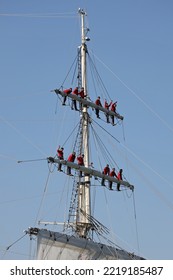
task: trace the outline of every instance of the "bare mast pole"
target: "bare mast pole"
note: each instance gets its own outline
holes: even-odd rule
[[[88,219],[91,213],[90,206],[90,176],[85,176],[82,182],[81,178],[79,181],[78,204],[78,214],[76,226],[77,232],[80,237],[82,237],[86,238],[91,227],[91,225]],[[81,49],[80,47],[81,53],[81,70],[82,86],[84,89],[85,94],[87,94],[87,90],[86,69],[86,59],[87,47],[86,42],[88,39],[86,36],[85,19],[86,14],[84,10],[80,9],[79,8],[79,12],[81,19]],[[87,106],[83,106],[82,111],[82,142],[84,157],[84,163],[85,167],[89,167],[89,115],[87,111]]]

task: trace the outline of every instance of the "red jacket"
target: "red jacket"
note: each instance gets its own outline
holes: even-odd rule
[[[109,105],[107,101],[105,101],[104,106],[105,109],[109,110],[110,105],[111,107],[112,102],[111,101]]]
[[[63,159],[64,158],[63,155],[64,157],[63,150],[60,148],[57,150],[58,156],[59,159]]]
[[[114,112],[116,111],[117,102],[113,103],[112,102],[111,109],[110,110]]]
[[[105,175],[109,175],[110,173],[110,168],[106,166],[103,171],[104,176]]]
[[[117,178],[118,180],[122,180],[122,173],[119,171],[118,175],[117,173]]]
[[[74,162],[75,158],[76,158],[75,154],[71,153],[73,154],[70,154],[67,160],[67,161]]]
[[[97,98],[95,102],[95,104],[102,107],[102,105],[99,98]]]
[[[68,88],[70,89],[65,89],[63,92],[67,94],[71,93],[72,92],[72,88]]]
[[[80,154],[77,158],[78,164],[80,165],[84,165],[84,160],[82,156]]]
[[[86,96],[84,92],[84,90],[82,90],[77,94],[80,95],[81,98],[87,97]]]
[[[112,170],[109,175],[112,177],[117,177],[116,173],[114,173],[116,172]]]
[[[76,87],[73,91],[72,93],[76,95],[78,95],[78,87]]]

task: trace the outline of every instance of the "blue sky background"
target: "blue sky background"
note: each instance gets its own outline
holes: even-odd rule
[[[77,12],[79,7],[86,9],[88,14],[87,21],[90,31],[89,35],[91,40],[88,44],[90,54],[95,54],[94,60],[111,98],[118,101],[118,110],[124,117],[124,131],[121,126],[112,127],[100,122],[121,144],[116,143],[111,139],[107,144],[104,133],[100,130],[100,136],[109,148],[119,166],[123,168],[126,178],[135,185],[135,195],[136,221],[134,217],[134,200],[123,193],[110,192],[98,186],[95,196],[95,217],[115,232],[114,241],[132,252],[140,253],[143,257],[151,259],[173,259],[173,171],[172,167],[173,155],[173,116],[172,111],[173,95],[173,2],[168,0],[140,0],[76,1],[40,0],[20,1],[0,0],[0,7],[0,81],[0,129],[1,133],[0,142],[0,255],[2,259],[28,259],[30,252],[28,236],[18,242],[7,251],[5,249],[23,235],[23,231],[30,226],[35,226],[38,219],[63,221],[64,214],[63,209],[69,199],[72,181],[63,174],[52,172],[47,193],[42,204],[44,190],[49,170],[46,161],[18,164],[17,160],[40,159],[55,154],[57,145],[65,142],[72,128],[76,123],[79,116],[70,110],[61,106],[54,94],[50,93],[51,89],[60,87],[76,55],[76,47],[80,45],[80,24]],[[65,144],[65,156],[70,153],[74,139]],[[95,99],[96,95],[92,86],[88,89],[91,98]],[[99,169],[96,158],[96,154],[93,149],[92,156],[95,167]],[[76,86],[70,78],[64,86]],[[95,121],[95,116],[92,112],[92,116]]]

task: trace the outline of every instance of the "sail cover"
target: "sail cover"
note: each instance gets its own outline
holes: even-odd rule
[[[50,260],[107,260],[124,259],[122,260],[141,259],[141,258],[137,256],[126,251],[115,248],[111,246],[108,246],[104,244],[93,242],[95,241],[85,239],[56,232],[49,231],[44,229],[39,229],[37,235],[37,259]]]

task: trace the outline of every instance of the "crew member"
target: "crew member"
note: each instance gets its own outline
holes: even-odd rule
[[[117,175],[117,179],[119,180],[123,180],[122,175],[123,170],[121,169],[120,169]],[[120,191],[120,185],[121,184],[117,183],[117,190]]]
[[[61,160],[65,159],[64,158],[64,148],[59,146],[57,150],[57,157]],[[60,162],[58,165],[58,171],[64,171],[61,169],[62,165]]]
[[[107,175],[111,174],[110,173],[110,171],[109,164],[107,164],[105,168],[103,170],[102,174]],[[105,186],[105,180],[106,179],[102,178],[101,185],[104,186]]]
[[[76,103],[76,100],[74,99],[72,99],[71,107],[72,111],[74,108],[77,112],[78,111]],[[77,87],[73,90],[72,94],[76,95],[77,97],[78,95],[78,87]]]
[[[95,102],[96,105],[102,107],[102,105],[100,100],[100,96],[99,95]],[[99,114],[99,110],[100,109],[96,108],[95,111],[97,118],[100,118]]]
[[[63,101],[62,105],[67,105],[65,104],[66,102],[67,97],[68,93],[69,95],[72,91],[72,88],[68,88],[70,89],[65,89],[63,92],[67,94],[67,95],[65,95],[63,99]]]
[[[107,101],[105,98],[104,107],[105,109],[109,110],[109,108],[112,104],[112,103],[111,101],[109,105]],[[109,115],[110,114],[106,113],[105,112],[106,118],[107,123],[111,122],[109,120]]]
[[[67,160],[67,161],[71,162],[74,162],[76,157],[76,153],[74,152],[72,152],[69,156]],[[71,167],[69,166],[67,166],[67,175],[72,175],[71,172]]]
[[[112,101],[111,104],[112,102],[110,110],[115,113],[116,112],[117,102],[116,100],[116,102],[113,103]],[[112,123],[113,126],[114,124],[114,115],[111,115]]]
[[[83,98],[87,96],[84,92],[84,87],[81,87],[81,91],[77,94],[82,98]]]
[[[111,176],[109,177],[117,177],[116,173],[115,172],[115,168],[112,168],[112,170],[109,175]],[[110,181],[109,182],[109,189],[112,190],[113,190],[112,187],[112,183],[114,182]]]
[[[80,154],[77,158],[77,161],[78,165],[83,166],[84,166],[84,154],[81,155]],[[82,171],[80,171],[80,177],[82,177]]]
[[[83,99],[87,96],[84,91],[84,87],[81,87],[81,91],[77,94]],[[82,110],[82,102],[80,102],[80,110]]]

